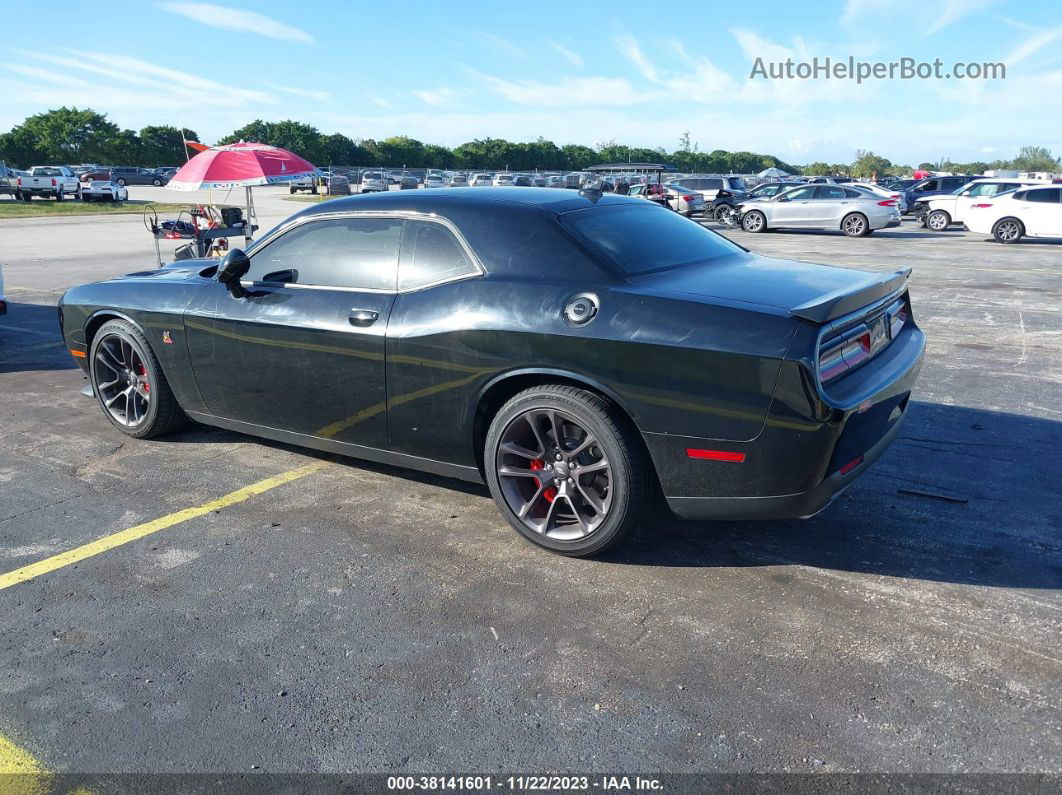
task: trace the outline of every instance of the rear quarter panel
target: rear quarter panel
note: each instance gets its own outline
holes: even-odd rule
[[[781,361],[798,324],[790,318],[734,307],[642,294],[630,288],[590,289],[600,297],[600,312],[593,322],[579,329],[566,324],[561,314],[570,298],[588,287],[481,278],[399,296],[392,311],[387,340],[389,421],[392,447],[401,452],[469,464],[474,463],[473,432],[477,405],[484,392],[501,379],[519,374],[538,373],[581,381],[603,392],[629,414],[641,432],[749,441],[760,433],[769,407]]]

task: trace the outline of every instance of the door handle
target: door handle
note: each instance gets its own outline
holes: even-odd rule
[[[379,315],[376,311],[361,309],[352,309],[348,318],[350,324],[356,326],[367,326],[371,325],[378,319]]]

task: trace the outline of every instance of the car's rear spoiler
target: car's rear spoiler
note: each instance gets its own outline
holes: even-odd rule
[[[790,314],[817,324],[823,324],[856,311],[903,289],[913,269],[909,267],[887,275],[868,274],[868,280],[865,285],[854,290],[848,289],[825,294],[790,310]]]

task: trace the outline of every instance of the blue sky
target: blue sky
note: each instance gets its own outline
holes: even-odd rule
[[[1021,144],[1045,145],[1062,154],[1062,1],[943,0],[915,3],[897,0],[731,3],[596,0],[520,3],[408,0],[404,2],[225,0],[212,4],[178,0],[85,2],[5,3],[5,36],[0,46],[0,129],[7,129],[29,114],[62,104],[93,107],[127,128],[163,123],[192,127],[208,142],[253,119],[298,119],[357,138],[402,134],[450,146],[486,135],[526,141],[541,135],[560,144],[616,141],[672,150],[685,130],[702,149],[748,150],[774,154],[789,162],[850,161],[856,148],[867,148],[902,164],[947,157],[960,161],[1013,156]],[[849,57],[884,62],[907,56],[925,61],[1003,61],[1007,66],[1007,80],[775,81],[749,80],[754,59]]]

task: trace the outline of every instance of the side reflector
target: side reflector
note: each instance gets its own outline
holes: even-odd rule
[[[739,463],[744,462],[746,457],[745,453],[720,451],[704,449],[686,448],[687,457],[694,459],[712,460]]]
[[[862,463],[865,458],[861,455],[854,459],[842,467],[838,472],[842,475],[846,474],[854,469]]]
[[[87,358],[87,352],[73,349],[69,349],[70,354],[75,357],[82,358]]]

